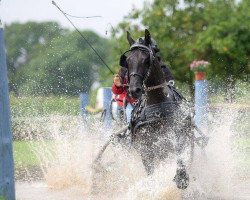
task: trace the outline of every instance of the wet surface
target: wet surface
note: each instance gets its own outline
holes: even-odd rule
[[[15,180],[22,181],[30,181],[28,182],[35,181],[39,181],[44,180],[44,176],[40,166],[31,166],[27,167],[20,167],[15,169]]]
[[[19,200],[78,200],[91,199],[95,200],[100,199],[104,200],[107,199],[112,199],[121,200],[126,198],[121,194],[115,197],[105,196],[105,194],[99,195],[95,195],[91,196],[91,195],[85,193],[81,188],[77,187],[72,187],[65,189],[57,189],[48,188],[47,184],[41,181],[37,182],[22,182],[18,181],[16,184],[16,199]],[[175,199],[192,200],[219,200],[250,200],[250,180],[246,181],[242,181],[242,183],[234,187],[231,195],[225,194],[219,194],[209,197],[189,197],[177,198]]]
[[[16,182],[16,199],[19,200],[82,200],[85,195],[81,193],[80,189],[76,188],[70,188],[62,190],[57,190],[49,189],[46,183],[44,182]]]
[[[47,148],[48,143],[44,142],[33,150],[40,159],[43,173],[36,167],[28,169],[19,169],[16,175],[16,200],[76,200],[80,199],[101,200],[179,200],[250,200],[250,175],[249,168],[244,166],[240,161],[246,160],[248,152],[247,146],[241,146],[237,149],[232,148],[236,139],[242,136],[246,137],[246,133],[234,125],[235,121],[239,121],[237,113],[233,110],[225,110],[227,111],[215,113],[211,118],[210,131],[210,140],[205,152],[198,147],[195,152],[195,157],[190,175],[191,179],[189,187],[183,191],[177,189],[173,179],[176,169],[176,162],[167,161],[163,163],[159,163],[155,173],[152,177],[146,176],[140,157],[132,151],[117,145],[110,145],[107,149],[102,159],[103,173],[98,174],[97,179],[97,188],[98,192],[94,195],[91,195],[91,187],[93,184],[93,174],[92,163],[99,150],[105,142],[107,138],[107,130],[101,130],[98,123],[93,124],[87,131],[82,129],[81,126],[76,126],[77,122],[65,124],[65,120],[57,119],[57,123],[43,124],[49,129],[51,129],[51,135],[53,139],[53,148]],[[241,119],[240,127],[244,124]]]

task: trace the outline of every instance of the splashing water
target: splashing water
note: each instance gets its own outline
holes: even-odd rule
[[[80,188],[79,196],[95,199],[113,199],[142,200],[153,199],[157,200],[176,199],[218,199],[222,198],[229,199],[237,199],[235,196],[236,186],[240,184],[245,180],[250,178],[249,174],[246,173],[237,160],[237,150],[234,142],[238,135],[238,131],[232,128],[238,116],[237,109],[220,109],[210,117],[209,136],[210,138],[208,146],[203,150],[196,146],[194,161],[190,173],[190,185],[186,190],[182,191],[177,189],[173,179],[176,168],[176,163],[168,160],[159,164],[154,175],[147,177],[139,156],[132,150],[127,147],[125,148],[118,144],[110,145],[105,152],[102,161],[103,170],[98,174],[96,186],[99,194],[93,194],[92,188],[93,184],[93,175],[92,163],[97,153],[104,143],[111,132],[102,128],[100,123],[92,119],[88,129],[83,127],[81,121],[76,117],[63,117],[53,116],[47,125],[50,133],[50,139],[39,138],[41,144],[37,147],[32,147],[40,161],[40,165],[44,175],[45,180],[49,188],[56,189],[63,189],[72,187],[76,187]]]
[[[237,112],[235,109],[227,110],[228,111],[219,110],[215,115],[210,124],[209,130],[209,136],[210,138],[209,143],[205,150],[196,151],[195,159],[193,164],[192,173],[193,179],[195,180],[189,187],[185,196],[189,198],[193,196],[194,199],[208,199],[210,198],[219,199],[219,197],[231,197],[228,199],[233,199],[234,191],[234,186],[239,183],[237,171],[241,170],[234,156],[235,152],[233,147],[233,143],[235,134],[232,128]]]

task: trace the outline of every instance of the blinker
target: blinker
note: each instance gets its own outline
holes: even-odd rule
[[[127,56],[124,54],[122,54],[120,58],[120,63],[119,63],[121,67],[123,67],[127,68],[128,67],[127,64],[127,60],[126,62]]]

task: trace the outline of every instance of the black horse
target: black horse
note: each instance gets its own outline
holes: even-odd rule
[[[162,160],[173,155],[177,155],[177,172],[174,179],[176,182],[178,188],[184,189],[188,186],[189,180],[187,169],[187,164],[185,161],[184,152],[191,150],[193,146],[192,139],[192,134],[190,110],[181,96],[174,88],[172,85],[166,82],[160,63],[160,61],[156,55],[155,49],[152,45],[151,37],[149,32],[146,28],[145,33],[145,37],[136,42],[132,38],[129,32],[127,32],[127,39],[130,45],[130,49],[122,55],[125,59],[123,63],[123,67],[127,67],[129,78],[129,90],[130,94],[133,98],[139,100],[132,113],[132,118],[130,124],[130,129],[132,136],[132,143],[136,150],[140,153],[143,163],[148,174],[152,174],[154,172],[155,160]]]

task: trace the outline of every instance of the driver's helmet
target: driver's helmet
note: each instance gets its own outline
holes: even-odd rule
[[[157,48],[157,44],[156,42],[152,37],[151,39],[151,44],[150,44],[153,49],[158,50],[160,50]],[[141,37],[135,41],[138,42],[140,44],[144,44],[144,38],[146,37]]]

